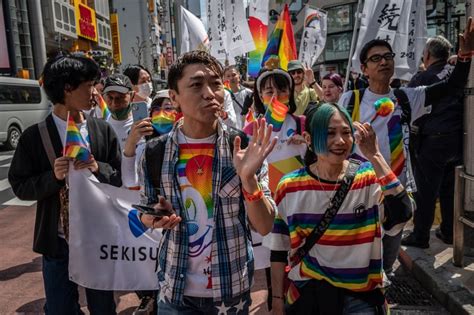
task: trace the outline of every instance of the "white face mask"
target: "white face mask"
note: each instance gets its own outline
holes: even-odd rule
[[[153,86],[151,82],[147,82],[149,83],[144,83],[140,85],[138,85],[138,93],[141,97],[146,98],[150,96],[153,91]]]

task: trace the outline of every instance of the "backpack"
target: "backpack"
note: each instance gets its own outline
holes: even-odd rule
[[[411,109],[410,102],[407,95],[403,90],[399,89],[394,89],[393,91],[396,98],[398,102],[402,109],[402,113],[400,123],[405,124],[410,128],[411,120]],[[364,88],[359,90],[353,90],[351,97],[348,104],[346,108],[353,121],[360,121],[360,104],[366,89]]]
[[[153,186],[155,193],[160,194],[161,174],[162,167],[163,163],[166,142],[168,138],[168,134],[164,134],[147,142],[145,150],[146,163],[147,171],[147,176],[150,180]],[[237,129],[230,127],[228,130],[228,139],[230,147],[232,154],[234,149],[234,141],[237,136],[239,136],[241,140],[241,147],[245,149],[248,145],[248,139],[245,133]]]

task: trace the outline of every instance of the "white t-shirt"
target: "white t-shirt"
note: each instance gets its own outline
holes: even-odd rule
[[[123,150],[126,141],[128,137],[130,131],[133,124],[134,123],[133,118],[130,113],[130,117],[124,120],[116,120],[111,115],[107,121],[115,132],[117,136],[119,141],[120,149]]]
[[[395,105],[394,111],[389,115],[385,117],[378,116],[372,123],[378,139],[379,148],[383,156],[394,172],[399,178],[403,185],[410,191],[415,189],[411,177],[411,169],[409,161],[408,147],[409,141],[409,131],[407,126],[399,124],[403,108],[398,104],[392,88],[388,94],[381,95],[371,92],[369,88],[366,88],[360,105],[359,118],[360,123],[369,122],[376,113],[374,103],[378,100],[385,97],[391,98]],[[418,87],[416,88],[401,88],[406,94],[410,102],[411,110],[411,122],[426,114],[430,114],[431,106],[425,106],[425,87]],[[342,95],[338,103],[342,106],[347,107],[353,91],[348,91]],[[366,160],[356,145],[355,151],[356,157]],[[408,185],[407,175],[410,174],[410,184]]]
[[[244,122],[245,118],[242,114],[242,110],[244,105],[245,100],[248,95],[252,95],[252,91],[249,89],[241,86],[241,89],[237,92],[233,93],[236,101],[233,100],[234,109],[236,116],[236,120],[237,128],[241,130],[244,126]]]
[[[193,139],[185,137],[183,133],[179,129],[178,133],[179,151],[179,159],[177,167],[177,173],[181,191],[182,203],[184,207],[189,238],[189,246],[188,265],[184,295],[198,297],[212,297],[211,266],[212,260],[211,255],[212,239],[214,224],[214,201],[212,197],[212,169],[213,159],[216,141],[216,135],[202,139]]]
[[[137,170],[139,169],[142,158],[146,145],[146,141],[140,141],[136,148],[135,156],[129,157],[125,156],[122,151],[121,173],[123,186],[128,188],[133,187],[137,187],[140,185]]]
[[[224,121],[225,125],[230,126],[228,127],[238,128],[236,114],[234,108],[231,93],[226,90],[224,90],[224,113],[225,111],[227,113],[227,117]]]

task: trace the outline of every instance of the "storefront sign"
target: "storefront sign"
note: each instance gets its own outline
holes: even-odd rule
[[[76,18],[77,32],[78,36],[97,42],[97,28],[95,12],[93,9],[79,2],[79,0],[75,0],[75,14]]]
[[[122,61],[120,43],[120,38],[118,20],[118,14],[113,12],[110,16],[110,24],[112,39],[113,58],[115,64],[121,64]]]

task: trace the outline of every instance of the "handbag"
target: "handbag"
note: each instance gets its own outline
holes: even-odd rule
[[[67,184],[61,188],[59,193],[60,201],[60,218],[61,226],[63,230],[66,240],[68,240],[69,234],[69,188]],[[54,150],[49,133],[47,129],[46,121],[41,121],[38,125],[39,130],[41,139],[49,161],[54,172],[54,162],[57,157]]]
[[[291,269],[299,264],[304,257],[308,254],[311,249],[317,242],[325,232],[337,213],[345,199],[354,179],[356,173],[360,165],[360,161],[353,159],[349,159],[349,164],[340,186],[331,200],[327,209],[318,224],[306,238],[305,243],[292,254],[290,256],[290,265],[285,270],[284,288],[285,296],[291,295],[291,300],[295,301],[299,295],[296,285],[288,278],[288,274]]]

